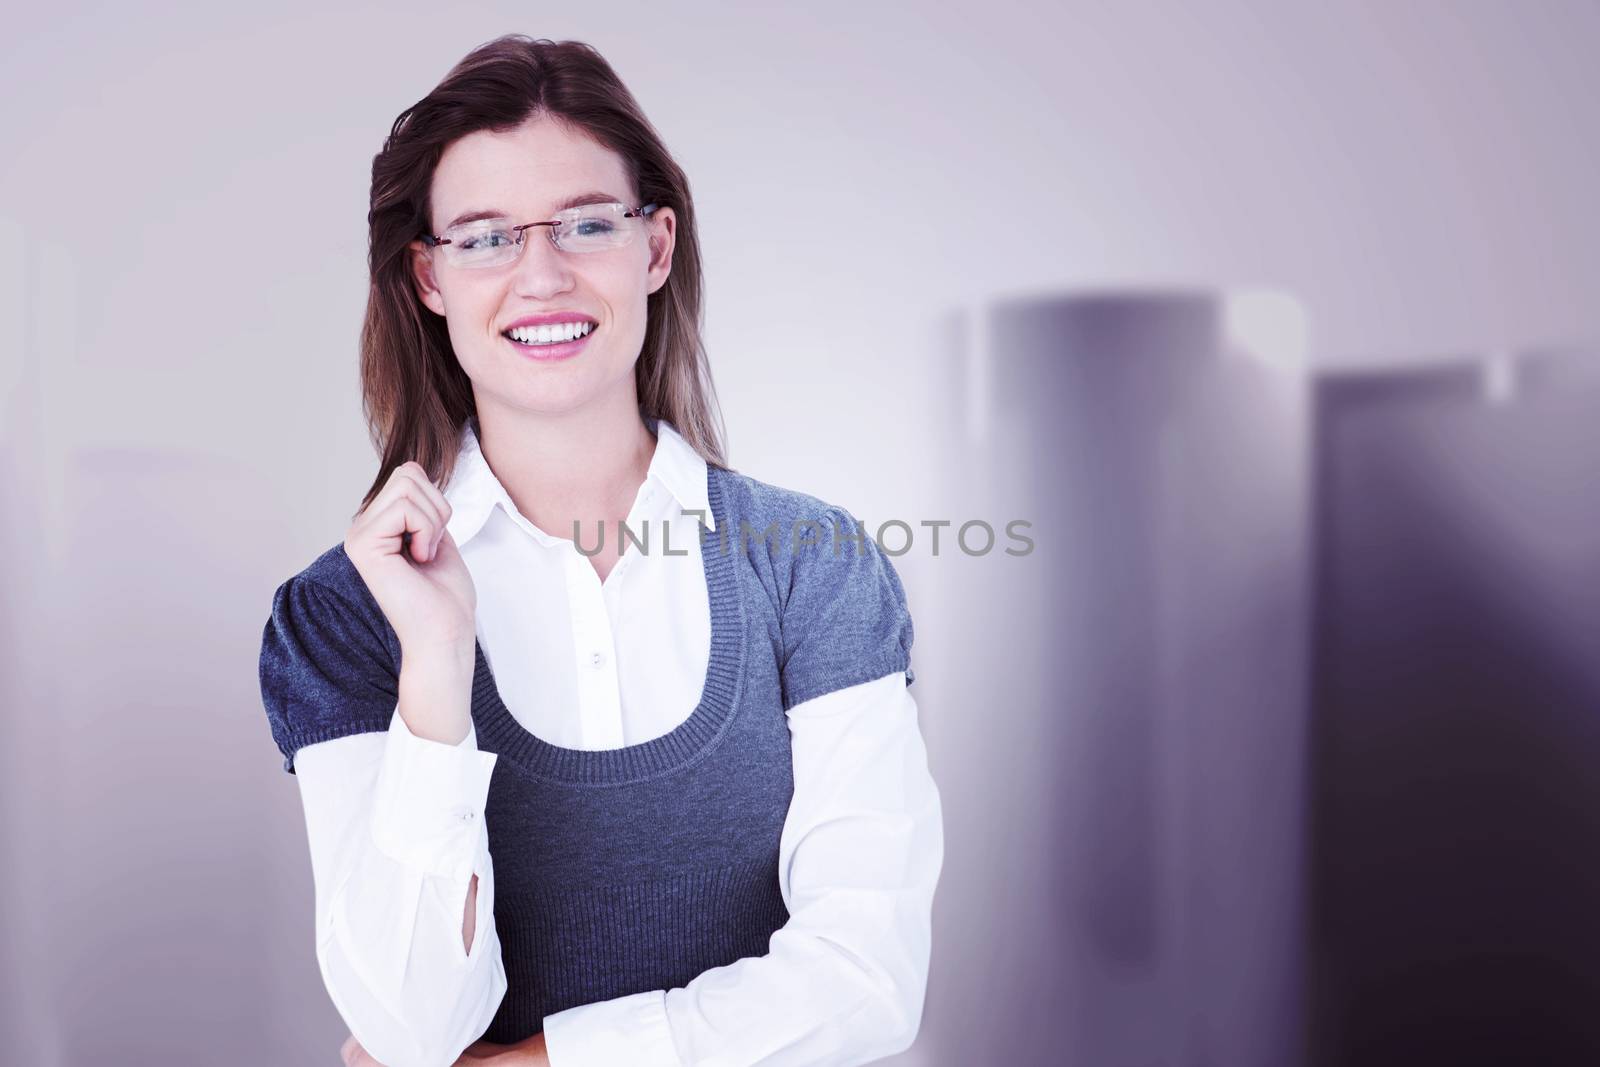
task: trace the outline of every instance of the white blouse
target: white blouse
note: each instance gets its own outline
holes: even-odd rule
[[[943,857],[942,809],[904,674],[899,672],[798,703],[788,711],[795,788],[780,840],[778,882],[791,919],[769,941],[769,953],[704,972],[682,988],[649,991],[565,1010],[543,1019],[552,1067],[861,1064],[909,1048],[920,1024],[929,961],[931,904]],[[385,1067],[447,1067],[489,1027],[507,986],[494,919],[493,869],[483,813],[497,754],[477,749],[475,727],[454,747],[415,736],[396,712],[387,732],[352,735],[306,746],[294,758],[307,822],[316,897],[316,957],[330,997],[358,1042]],[[603,581],[570,539],[552,537],[522,516],[486,462],[470,423],[445,495],[453,510],[447,525],[476,584],[478,637],[509,711],[520,724],[547,743],[578,749],[618,748],[651,740],[680,726],[698,702],[710,651],[710,607],[701,551],[697,524],[715,528],[707,501],[706,462],[663,419],[649,469],[625,522],[649,547],[630,545]],[[472,948],[463,949],[463,912],[473,873],[479,880]],[[593,549],[597,526],[585,523],[580,543]],[[878,861],[886,853],[912,859],[898,868]]]

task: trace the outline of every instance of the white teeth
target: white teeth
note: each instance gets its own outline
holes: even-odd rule
[[[588,334],[593,329],[593,324],[586,322],[567,322],[553,325],[543,325],[535,327],[518,327],[506,332],[514,339],[525,344],[549,344],[562,343]]]

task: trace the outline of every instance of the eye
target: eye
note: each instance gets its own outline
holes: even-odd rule
[[[515,235],[508,230],[500,229],[469,233],[456,242],[462,250],[490,249],[502,247],[515,243]]]

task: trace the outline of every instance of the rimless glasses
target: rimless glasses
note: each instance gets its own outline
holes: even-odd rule
[[[441,247],[449,265],[471,269],[496,267],[518,260],[524,247],[525,231],[533,227],[548,226],[551,242],[562,251],[578,253],[596,252],[627,245],[647,216],[659,207],[654,202],[632,210],[618,202],[578,206],[561,211],[550,221],[514,224],[507,218],[490,218],[463,223],[449,228],[439,235],[423,234],[421,238],[429,247]]]

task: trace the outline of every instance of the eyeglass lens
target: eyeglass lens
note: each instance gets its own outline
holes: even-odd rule
[[[618,247],[628,242],[642,218],[625,216],[627,209],[620,203],[578,206],[556,214],[554,227],[529,226],[518,232],[510,219],[494,219],[465,224],[441,234],[450,242],[441,247],[454,265],[466,267],[488,267],[508,262],[518,257],[520,242],[529,238],[538,239],[544,229],[554,230],[551,238],[562,251],[583,253]]]

